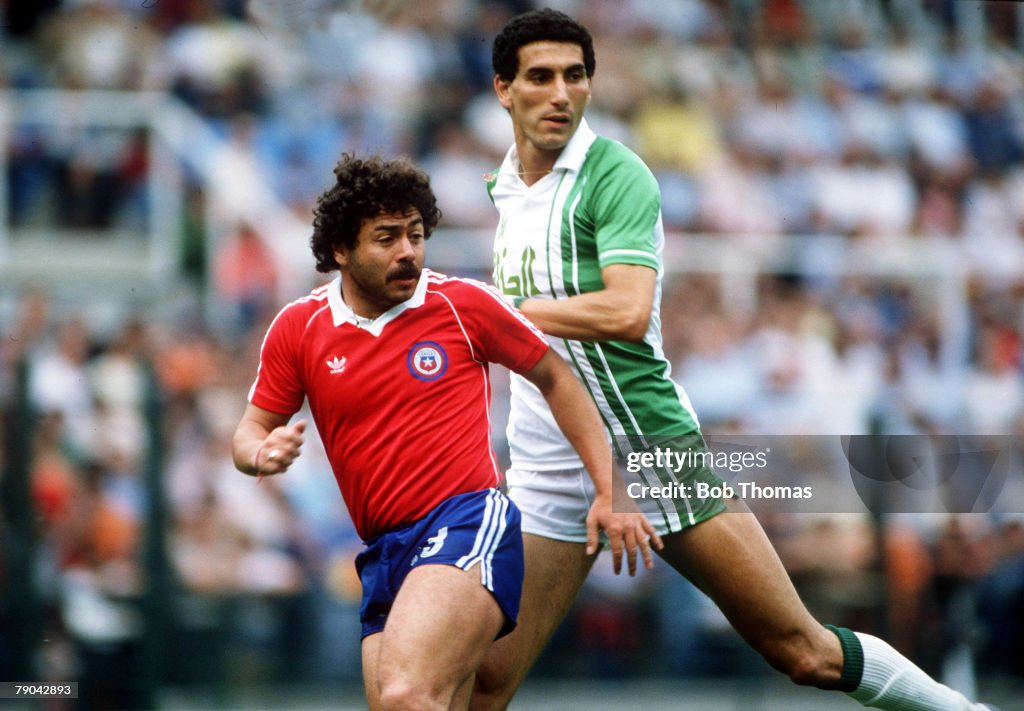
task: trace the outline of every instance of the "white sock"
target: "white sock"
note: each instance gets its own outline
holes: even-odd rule
[[[959,692],[936,681],[883,640],[867,634],[856,632],[851,634],[859,641],[862,652],[863,668],[860,683],[855,690],[846,693],[866,707],[883,709],[890,711],[985,711],[986,707],[971,702]],[[844,635],[839,634],[846,653],[847,644]]]

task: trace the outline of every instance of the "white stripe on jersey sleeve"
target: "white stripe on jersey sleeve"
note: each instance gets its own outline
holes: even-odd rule
[[[514,308],[498,290],[493,286],[477,280],[466,278],[460,278],[457,280],[480,290],[488,297],[492,299],[499,304],[523,324],[547,345],[547,340],[543,332],[539,329],[526,317],[521,312]]]
[[[614,249],[608,250],[599,254],[598,259],[602,262],[611,257],[620,257],[624,256],[633,257],[641,257],[653,263],[657,263],[657,257],[654,253],[643,250],[627,249]]]
[[[260,378],[260,373],[262,369],[263,350],[266,344],[267,336],[284,313],[294,306],[311,301],[325,301],[327,297],[327,290],[329,284],[315,289],[309,294],[290,302],[280,309],[271,322],[261,342],[260,349],[260,359],[257,369],[257,373],[247,395],[247,401],[251,402]],[[322,308],[317,310],[304,326],[308,328],[311,321],[326,307],[326,305]]]

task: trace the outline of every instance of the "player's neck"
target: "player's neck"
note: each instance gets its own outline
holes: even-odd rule
[[[390,309],[393,305],[379,303],[375,300],[367,297],[359,288],[349,284],[347,289],[345,279],[342,279],[341,290],[342,299],[356,318],[357,322],[371,322]]]
[[[525,184],[529,186],[539,181],[551,172],[562,150],[554,151],[554,152],[531,149],[526,146],[517,146],[518,161],[517,170],[520,177]]]

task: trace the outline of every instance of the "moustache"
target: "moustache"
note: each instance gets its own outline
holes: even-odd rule
[[[406,279],[419,279],[421,271],[415,264],[408,262],[403,264],[387,274],[387,281]]]

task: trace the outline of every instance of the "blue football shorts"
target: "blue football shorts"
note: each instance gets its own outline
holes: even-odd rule
[[[357,557],[355,563],[363,591],[360,613],[363,637],[382,631],[399,589],[410,571],[420,565],[450,565],[466,570],[479,566],[482,585],[492,593],[506,619],[497,637],[505,636],[515,628],[522,588],[524,568],[520,512],[510,500],[496,488],[451,496],[418,521],[374,537]]]

